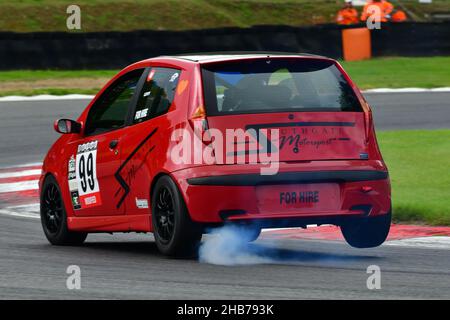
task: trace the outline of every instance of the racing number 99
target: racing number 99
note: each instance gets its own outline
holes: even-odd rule
[[[93,167],[93,154],[89,153],[87,157],[87,160],[85,160],[85,154],[81,155],[79,162],[79,178],[81,182],[81,187],[83,191],[83,193],[86,193],[88,186],[91,191],[93,191],[95,187],[95,183]]]

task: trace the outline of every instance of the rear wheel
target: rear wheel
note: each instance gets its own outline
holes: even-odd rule
[[[67,217],[60,189],[54,177],[49,175],[44,182],[41,192],[40,199],[40,208],[41,222],[44,233],[51,244],[56,245],[79,245],[83,243],[87,237],[87,233],[69,231],[67,225]]]
[[[391,222],[391,211],[388,214],[360,219],[353,221],[341,226],[341,230],[344,237],[348,244],[356,248],[368,248],[380,246],[386,239],[389,233]]]
[[[187,257],[195,255],[199,245],[202,235],[202,230],[200,225],[192,221],[185,204],[184,200],[177,187],[170,177],[166,176],[162,176],[157,182],[152,193],[152,221],[155,241],[160,252],[166,255],[180,257]]]

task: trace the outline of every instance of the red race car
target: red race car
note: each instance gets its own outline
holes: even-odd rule
[[[391,201],[389,176],[377,143],[371,111],[364,97],[335,60],[318,56],[275,53],[216,54],[186,55],[153,58],[136,63],[124,69],[100,91],[77,120],[61,119],[55,122],[55,130],[63,134],[50,149],[44,161],[40,182],[41,218],[43,229],[48,240],[54,245],[74,245],[83,243],[89,232],[153,232],[158,249],[166,255],[190,255],[199,244],[203,233],[212,228],[233,222],[249,230],[248,241],[256,239],[262,228],[281,227],[305,227],[310,224],[332,224],[340,226],[346,241],[354,247],[365,248],[381,245],[388,235],[391,219]]]

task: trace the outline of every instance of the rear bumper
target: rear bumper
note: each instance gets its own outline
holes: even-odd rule
[[[216,176],[211,176],[192,178],[187,179],[188,185],[219,186],[247,186],[270,185],[308,183],[340,183],[366,181],[383,180],[388,178],[388,171],[366,170],[337,170],[335,171],[323,171],[301,172],[282,172],[278,174],[265,176],[257,174],[236,174]]]
[[[389,213],[391,206],[390,185],[388,173],[383,163],[379,161],[318,161],[309,163],[281,164],[278,174],[268,176],[260,175],[259,167],[248,165],[207,166],[186,169],[172,173],[182,192],[192,219],[198,222],[215,224],[227,221],[258,221],[261,225],[274,226],[302,226],[306,224],[323,223],[339,224],[342,219],[361,216],[375,216]],[[271,207],[270,210],[262,206],[258,188],[274,186],[274,190],[279,190],[280,186],[305,185],[317,185],[319,184],[333,184],[338,186],[339,200],[332,209],[312,210],[305,208],[298,210],[282,210],[278,212]]]

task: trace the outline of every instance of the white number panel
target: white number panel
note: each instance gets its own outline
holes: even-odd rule
[[[97,169],[96,165],[97,155],[97,141],[92,141],[78,146],[76,157],[72,156],[69,162],[69,186],[71,193],[72,203],[75,210],[101,205],[100,188],[97,178]]]

